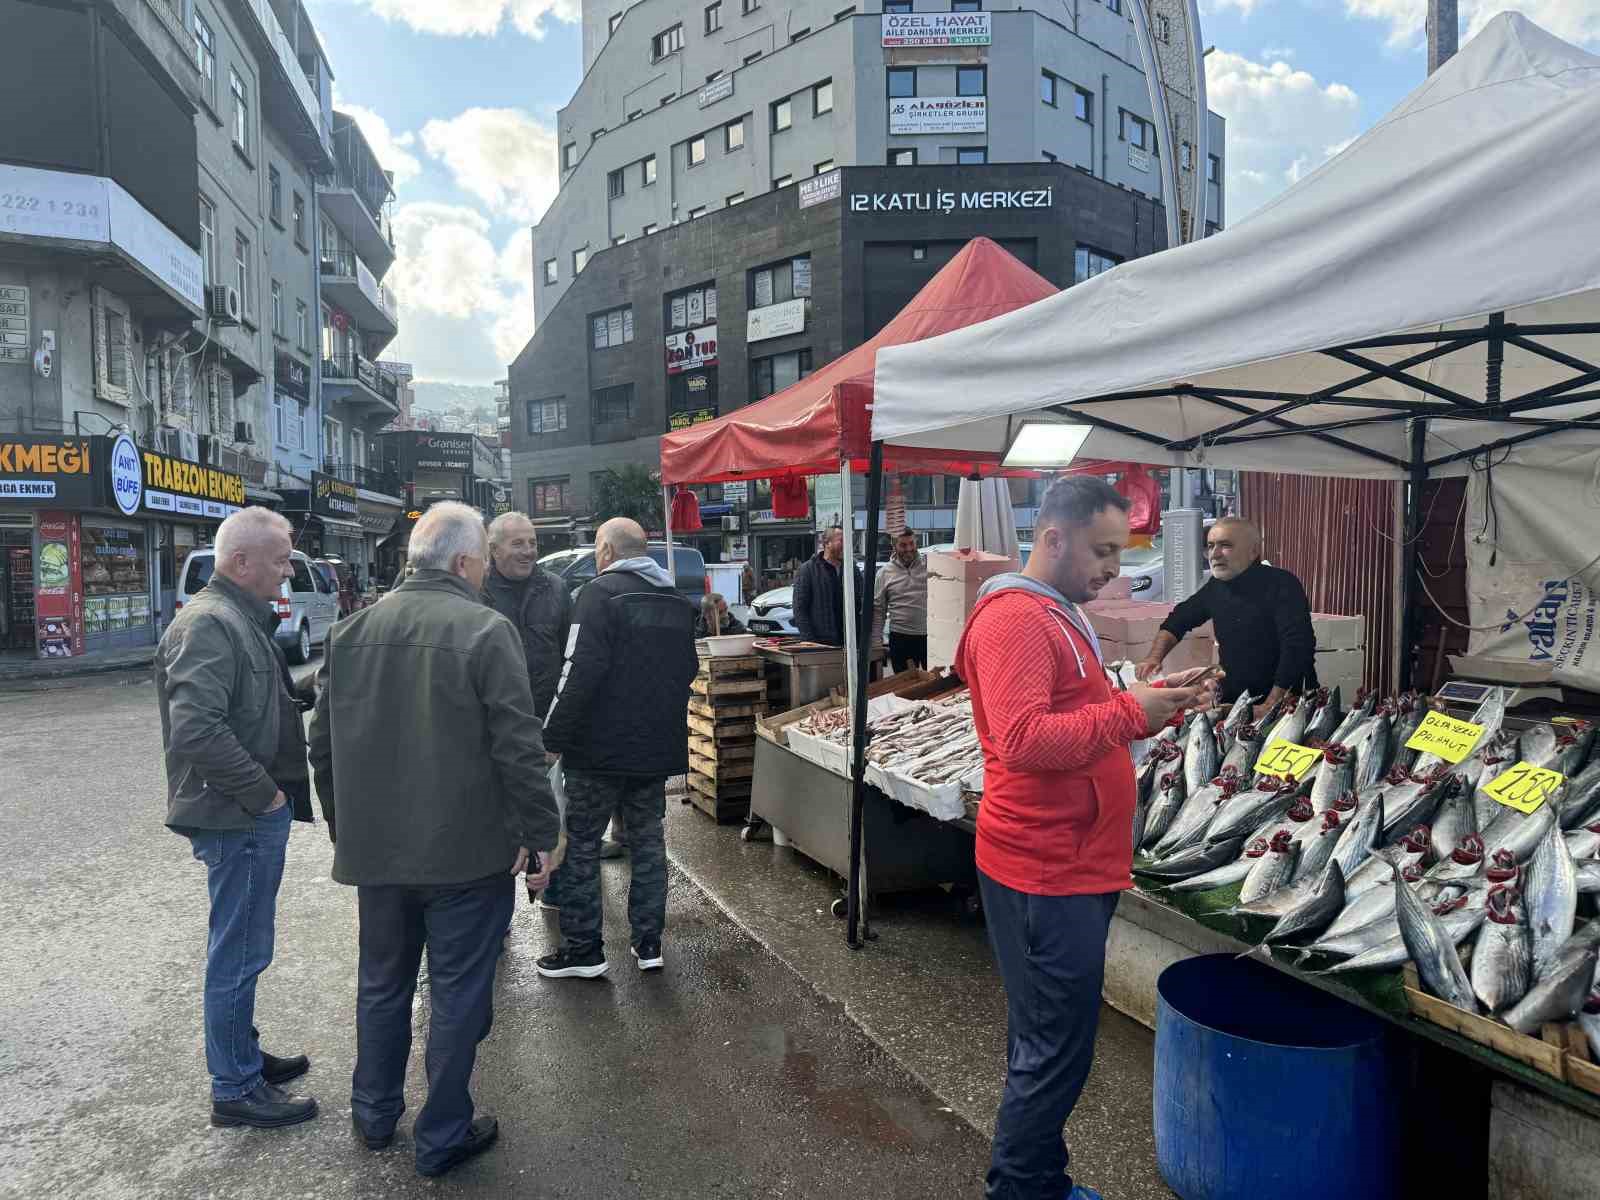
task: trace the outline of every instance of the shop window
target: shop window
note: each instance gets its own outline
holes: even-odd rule
[[[948,475],[942,477],[943,504],[953,506],[959,503],[961,477],[956,475]]]
[[[132,372],[131,317],[129,307],[119,298],[106,290],[96,288],[93,314],[95,363],[95,391],[99,398],[124,406],[129,405]]]
[[[593,405],[593,421],[597,425],[629,423],[634,419],[634,387],[632,383],[628,383],[595,390],[592,395]]]
[[[811,256],[807,254],[759,268],[749,273],[750,281],[748,302],[751,307],[764,307],[768,305],[811,296]]]
[[[568,426],[568,401],[558,397],[541,400],[531,400],[527,402],[527,430],[530,435],[538,435],[549,434],[566,430]]]
[[[915,67],[899,67],[887,69],[887,94],[889,98],[911,98],[917,96],[917,71]],[[885,12],[889,11],[886,5]]]
[[[667,329],[673,332],[696,328],[716,322],[718,313],[718,296],[715,284],[707,284],[672,292],[664,298],[664,316]]]
[[[718,372],[716,366],[703,369],[684,372],[671,376],[668,381],[668,397],[667,430],[686,428],[694,424],[715,418],[718,414]]]
[[[958,96],[986,96],[987,68],[980,66],[958,67],[956,75]]]
[[[592,318],[592,346],[594,350],[616,348],[634,340],[634,324],[631,304],[596,314]]]
[[[925,475],[911,475],[903,478],[905,497],[907,505],[927,506],[934,504],[933,477]]]
[[[146,536],[144,529],[99,524],[85,518],[82,524],[80,562],[84,593],[83,633],[91,637],[142,629],[152,624]]]
[[[733,121],[724,126],[725,140],[725,151],[730,152],[740,149],[745,145],[745,122],[743,117]]]
[[[781,391],[809,375],[812,371],[812,351],[809,348],[751,360],[752,401],[760,400]]]
[[[530,480],[530,511],[536,515],[559,514],[568,512],[570,508],[570,477]]]
[[[1075,251],[1075,282],[1081,282],[1109,270],[1122,261],[1120,257],[1083,244],[1077,244]]]

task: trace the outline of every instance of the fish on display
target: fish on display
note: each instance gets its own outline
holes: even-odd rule
[[[1470,1013],[1477,1013],[1478,1007],[1472,987],[1453,940],[1440,920],[1403,882],[1398,868],[1394,868],[1395,906],[1403,944],[1410,959],[1416,964],[1419,975],[1426,989],[1447,1003]]]
[[[1159,861],[1138,872],[1155,879],[1185,879],[1220,866],[1237,858],[1244,843],[1244,838],[1212,843],[1204,842]]]
[[[1451,790],[1459,786],[1458,778],[1447,771],[1441,770],[1421,778],[1391,784],[1385,792],[1385,823],[1384,838],[1386,842],[1397,838],[1402,832],[1430,822],[1439,805]]]
[[[1542,976],[1537,976],[1525,996],[1504,1014],[1504,1021],[1519,1033],[1532,1034],[1546,1022],[1566,1020],[1576,1015],[1594,985],[1596,961],[1600,954],[1600,945],[1587,930],[1576,934],[1559,951]],[[1598,920],[1589,922],[1591,926],[1600,925]]]
[[[1539,767],[1549,766],[1555,759],[1558,748],[1558,739],[1555,729],[1547,723],[1524,729],[1521,734],[1520,760]]]
[[[1498,775],[1518,762],[1521,758],[1520,739],[1515,735],[1508,735],[1505,739],[1490,746],[1470,760],[1478,776],[1473,782],[1472,796],[1478,828],[1486,828],[1500,813],[1501,807],[1486,790]]]
[[[1441,899],[1432,911],[1446,938],[1453,947],[1472,937],[1485,920],[1485,890],[1480,887],[1447,900]],[[1385,923],[1393,936],[1361,951],[1345,961],[1327,969],[1324,973],[1337,974],[1396,968],[1413,959],[1399,930],[1397,901],[1395,917],[1392,924]],[[1352,936],[1359,938],[1385,931],[1383,926],[1372,926]]]
[[[1311,715],[1308,702],[1304,699],[1299,699],[1292,708],[1286,709],[1281,718],[1269,727],[1264,739],[1265,744],[1270,744],[1277,739],[1300,744]]]
[[[1272,930],[1266,936],[1266,942],[1277,943],[1313,936],[1327,925],[1344,905],[1344,875],[1337,863],[1330,862],[1314,885],[1299,903],[1284,913]]]
[[[1517,1003],[1526,993],[1532,980],[1532,950],[1529,930],[1519,903],[1520,897],[1515,887],[1500,885],[1490,890],[1486,902],[1486,918],[1474,946],[1470,974],[1474,994],[1490,1013],[1497,1014]]]
[[[1310,793],[1313,809],[1319,814],[1332,808],[1335,801],[1345,794],[1355,790],[1355,757],[1344,746],[1332,745],[1322,750],[1323,768],[1318,774]]]
[[[1552,769],[1569,778],[1580,774],[1589,760],[1596,733],[1595,728],[1586,721],[1571,727],[1571,732],[1559,735],[1556,754],[1553,761],[1549,764]]]
[[[1207,840],[1226,839],[1243,835],[1257,828],[1265,821],[1287,815],[1295,800],[1295,790],[1292,784],[1279,785],[1275,780],[1272,788],[1241,791],[1219,804],[1204,834]]]
[[[1600,857],[1600,822],[1582,828],[1570,830],[1563,835],[1569,851],[1574,860],[1578,862]]]
[[[1241,903],[1249,903],[1259,899],[1286,885],[1292,876],[1300,854],[1300,847],[1285,830],[1279,830],[1270,842],[1260,838],[1255,839],[1246,850],[1246,857],[1252,859],[1252,867],[1243,884],[1239,898]]]
[[[1387,715],[1374,716],[1363,728],[1364,735],[1356,749],[1355,779],[1354,786],[1360,792],[1378,784],[1390,770],[1394,746],[1392,723]]]
[[[1302,853],[1291,882],[1298,883],[1310,876],[1320,875],[1332,860],[1344,832],[1341,813],[1336,809],[1331,809],[1316,818],[1311,824],[1316,830],[1312,836],[1296,835],[1302,846]],[[1343,876],[1341,876],[1341,890],[1343,887]]]
[[[1356,706],[1346,713],[1332,735],[1327,739],[1329,743],[1344,744],[1354,731],[1374,713],[1377,701],[1375,693],[1359,693]]]
[[[1573,830],[1600,820],[1600,758],[1597,758],[1576,775],[1569,778],[1567,788],[1559,807],[1560,823],[1563,829]]]
[[[1531,940],[1533,978],[1542,979],[1560,950],[1572,936],[1575,922],[1578,888],[1574,865],[1558,827],[1552,822],[1527,864],[1524,874],[1524,893]]]
[[[1318,693],[1313,712],[1302,735],[1304,744],[1315,746],[1325,744],[1339,727],[1342,717],[1337,699],[1332,697],[1326,689]]]
[[[1471,798],[1459,790],[1455,790],[1441,802],[1433,817],[1431,828],[1431,847],[1434,857],[1439,860],[1448,859],[1460,843],[1468,836],[1478,832],[1473,802]]]
[[[1416,732],[1429,711],[1428,707],[1413,697],[1402,697],[1400,709],[1394,727],[1393,736],[1395,751],[1392,765],[1396,770],[1411,771],[1420,752],[1407,748],[1406,744]]]
[[[1222,763],[1222,770],[1233,770],[1243,775],[1252,774],[1264,748],[1264,743],[1261,732],[1257,726],[1248,723],[1239,727]]]
[[[1174,769],[1160,775],[1146,822],[1145,838],[1140,847],[1149,850],[1162,838],[1185,802],[1186,795],[1183,771]]]
[[[1165,857],[1205,840],[1206,830],[1224,799],[1231,797],[1241,781],[1235,776],[1222,776],[1192,792],[1172,822],[1165,836],[1155,847],[1157,857]],[[1240,838],[1247,831],[1240,830]]]
[[[1384,806],[1382,789],[1374,788],[1361,794],[1357,801],[1357,812],[1353,820],[1347,819],[1344,830],[1333,852],[1333,860],[1339,863],[1342,872],[1347,880],[1381,847]]]
[[[1220,757],[1212,723],[1206,713],[1198,713],[1191,724],[1184,748],[1183,765],[1187,795],[1191,796],[1219,774]]]
[[[1576,888],[1579,895],[1600,893],[1600,860],[1585,862],[1577,865],[1575,875]]]
[[[1246,691],[1239,696],[1228,711],[1223,723],[1222,730],[1225,737],[1231,741],[1237,738],[1241,729],[1251,723],[1250,719],[1253,711],[1253,697]]]
[[[1527,861],[1546,834],[1556,824],[1556,805],[1547,801],[1529,815],[1498,804],[1501,813],[1482,832],[1463,839],[1449,859],[1443,860],[1429,872],[1429,878],[1437,880],[1457,879],[1476,874],[1482,861],[1493,858],[1498,851],[1507,850],[1519,864]],[[1471,855],[1463,855],[1470,847]]]

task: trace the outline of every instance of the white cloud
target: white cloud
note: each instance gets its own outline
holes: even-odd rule
[[[1519,0],[1516,10],[1553,34],[1573,42],[1600,45],[1600,6],[1593,0]],[[1408,49],[1422,44],[1425,39],[1426,3],[1422,0],[1344,0],[1345,11],[1350,16],[1379,22],[1389,26],[1387,40],[1391,49]],[[1504,0],[1461,0],[1462,41],[1479,32],[1487,22],[1507,7]]]
[[[1359,100],[1355,92],[1341,83],[1322,84],[1308,72],[1293,68],[1281,60],[1266,65],[1220,49],[1206,59],[1208,98],[1211,107],[1227,119],[1227,172],[1226,217],[1232,225],[1341,150],[1358,132]]]
[[[1269,47],[1262,50],[1262,57],[1268,61],[1280,61],[1292,62],[1296,56],[1296,52],[1293,48],[1285,47]]]
[[[423,148],[450,170],[457,185],[489,206],[498,215],[526,222],[537,221],[554,197],[558,186],[556,133],[524,110],[507,108],[471,108],[452,119],[429,121],[420,132]]]
[[[395,135],[384,118],[373,110],[362,106],[345,103],[336,97],[336,108],[355,120],[382,167],[394,173],[396,186],[409,182],[421,172],[421,163],[410,150],[416,143],[415,135],[409,131]]]
[[[401,332],[389,356],[412,361],[421,378],[480,383],[503,377],[506,364],[522,349],[533,329],[531,230],[520,230],[502,247],[494,245],[491,222],[478,210],[459,205],[421,202],[399,205],[394,218],[397,258],[386,280],[394,289],[401,308]]]
[[[1208,4],[1204,6],[1207,12],[1231,8],[1238,10],[1247,19],[1257,9],[1263,0],[1211,0]]]
[[[575,23],[581,19],[581,0],[357,0],[383,19],[404,23],[417,32],[448,36],[491,36],[507,25],[528,36],[538,39],[545,35],[544,22],[547,17],[566,23]]]

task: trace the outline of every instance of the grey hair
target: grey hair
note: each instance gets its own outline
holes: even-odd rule
[[[429,508],[419,520],[411,533],[408,550],[408,563],[413,570],[449,570],[454,559],[460,555],[485,556],[487,537],[481,512],[463,503],[451,501],[436,504]]]
[[[509,511],[495,517],[488,527],[487,532],[488,542],[491,547],[499,545],[505,540],[509,526],[518,521],[526,523],[532,527],[532,522],[526,513],[518,511]]]
[[[292,536],[292,527],[289,521],[279,513],[265,507],[251,506],[242,509],[226,518],[219,527],[215,538],[214,550],[217,563],[227,563],[238,553],[248,554],[263,544],[269,536],[280,533]]]

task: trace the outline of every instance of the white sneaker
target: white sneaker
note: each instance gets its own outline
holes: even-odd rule
[[[629,947],[636,960],[641,971],[660,970],[665,966],[660,941],[652,941]]]

